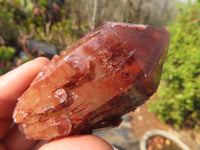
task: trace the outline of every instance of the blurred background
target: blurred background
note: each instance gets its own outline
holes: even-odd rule
[[[101,24],[106,21],[116,21],[152,25],[166,28],[171,33],[171,42],[169,48],[168,56],[164,66],[162,78],[158,91],[151,99],[148,103],[138,108],[135,112],[124,116],[124,120],[120,127],[113,129],[95,132],[95,134],[102,137],[112,144],[127,150],[139,149],[139,144],[143,136],[148,131],[155,129],[161,129],[173,134],[180,138],[184,143],[194,150],[199,149],[200,141],[200,0],[105,0],[13,0],[0,0],[0,76],[20,65],[39,56],[44,56],[50,58],[56,54],[60,54],[78,40]],[[159,137],[152,137],[147,142],[147,149],[150,150],[169,146],[171,141],[165,142],[167,139],[160,140]]]

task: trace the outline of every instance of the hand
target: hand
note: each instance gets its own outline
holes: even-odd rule
[[[50,61],[45,58],[38,58],[34,60],[24,64],[21,66],[0,77],[0,150],[28,150],[32,149],[36,150],[41,145],[40,141],[31,140],[26,138],[24,134],[18,130],[17,124],[13,124],[12,114],[18,98],[29,86],[32,81],[36,76],[44,65],[45,65]],[[72,136],[60,139],[55,140],[45,144],[38,149],[43,150],[86,150],[90,149],[99,150],[114,150],[107,142],[103,140],[98,137],[91,135],[81,135],[79,136]]]

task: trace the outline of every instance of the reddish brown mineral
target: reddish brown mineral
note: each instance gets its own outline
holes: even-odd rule
[[[121,116],[136,109],[140,105],[144,103],[156,90],[159,83],[163,63],[167,53],[167,48],[169,43],[170,35],[165,29],[151,26],[139,25],[124,23],[107,22],[102,25],[93,32],[87,35],[75,44],[61,56],[55,56],[51,61],[38,75],[24,94],[20,98],[13,115],[15,121],[25,133],[28,138],[48,140],[69,135],[89,133],[94,129],[119,125],[121,121]]]

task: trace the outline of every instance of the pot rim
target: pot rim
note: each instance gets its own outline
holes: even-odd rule
[[[156,129],[155,130],[151,130],[146,132],[142,138],[140,142],[140,150],[147,150],[147,141],[149,138],[157,135],[158,136],[162,136],[171,140],[175,143],[183,150],[191,150],[188,146],[181,141],[178,137],[172,134],[167,132],[167,131]]]

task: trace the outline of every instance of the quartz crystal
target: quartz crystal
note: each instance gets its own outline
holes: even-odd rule
[[[111,22],[106,22],[91,33],[85,36],[60,56],[54,56],[48,65],[43,68],[31,84],[29,88],[20,97],[14,112],[13,117],[15,121],[28,138],[49,140],[65,136],[90,133],[96,129],[116,126],[120,124],[122,116],[130,111],[134,111],[137,107],[145,102],[157,89],[160,79],[163,64],[166,56],[170,38],[169,34],[165,29],[152,26],[131,24],[127,23]]]

